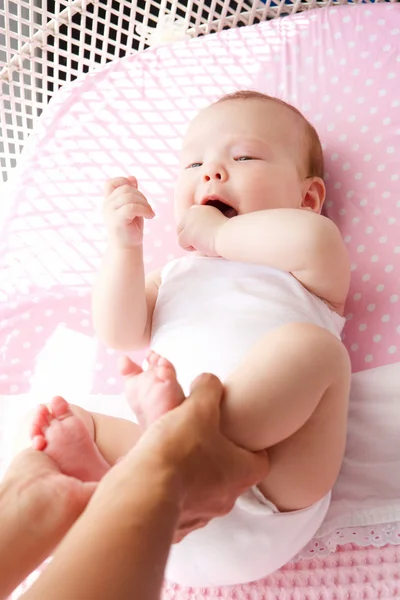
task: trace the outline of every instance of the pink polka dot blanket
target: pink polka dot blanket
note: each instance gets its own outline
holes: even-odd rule
[[[165,598],[234,598],[239,599],[400,598],[400,524],[400,448],[398,435],[400,420],[400,234],[400,4],[390,3],[321,9],[157,48],[113,62],[61,89],[41,117],[27,145],[3,202],[4,215],[0,240],[0,336],[2,363],[0,386],[3,428],[21,406],[44,394],[65,393],[71,401],[120,415],[122,383],[116,368],[116,355],[96,341],[91,322],[90,298],[92,282],[106,243],[101,211],[103,183],[109,177],[134,174],[157,215],[145,228],[145,263],[148,271],[182,254],[176,242],[172,198],[181,139],[190,119],[202,108],[226,93],[241,89],[254,89],[283,98],[298,107],[319,131],[326,159],[327,215],[339,225],[351,258],[352,282],[347,304],[344,337],[353,365],[348,442],[341,474],[333,492],[332,505],[319,532],[294,562],[261,582],[216,590],[184,589],[166,583]]]

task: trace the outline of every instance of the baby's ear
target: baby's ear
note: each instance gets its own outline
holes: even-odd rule
[[[323,181],[320,177],[310,177],[305,180],[303,184],[302,197],[302,203],[301,208],[307,209],[320,214],[322,209],[323,204],[325,199],[326,191],[325,185]]]

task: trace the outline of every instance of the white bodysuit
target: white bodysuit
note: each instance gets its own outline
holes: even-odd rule
[[[304,288],[291,274],[265,266],[191,255],[171,262],[162,271],[162,280],[153,317],[151,348],[172,362],[176,369],[179,382],[187,395],[192,380],[203,372],[214,373],[223,381],[235,370],[255,343],[272,330],[289,323],[304,322],[316,324],[340,338],[345,319],[333,311],[321,300]],[[194,532],[172,548],[165,577],[182,585],[199,586],[231,585],[259,579],[278,569],[295,556],[311,539],[321,524],[329,506],[330,494],[309,508],[282,514],[255,487],[238,499],[233,510],[226,516],[215,519],[204,528]]]

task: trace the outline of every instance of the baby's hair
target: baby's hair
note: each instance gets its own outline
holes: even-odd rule
[[[306,169],[307,169],[307,177],[318,177],[323,178],[324,174],[324,162],[322,146],[317,132],[314,128],[299,110],[290,104],[278,98],[252,90],[241,90],[236,92],[228,94],[219,99],[216,103],[232,100],[261,99],[275,102],[287,108],[299,116],[304,123],[307,141],[307,151],[308,157]]]

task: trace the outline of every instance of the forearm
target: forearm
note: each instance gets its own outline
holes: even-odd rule
[[[319,241],[317,237],[320,229],[317,225],[317,220],[325,218],[310,211],[295,209],[271,209],[240,215],[229,220],[219,229],[216,241],[216,251],[222,257],[229,260],[259,264],[264,264],[281,270],[291,272],[304,270]]]
[[[141,246],[127,250],[114,245],[108,245],[93,291],[93,317],[95,329],[98,335],[107,345],[125,351],[141,348],[147,320],[147,311],[143,257],[143,251]]]
[[[59,532],[54,530],[54,534],[49,535],[45,532],[43,533],[40,524],[41,520],[42,502],[32,502],[31,494],[27,492],[27,503],[22,502],[25,490],[21,490],[18,482],[11,482],[6,484],[2,484],[0,488],[0,561],[1,565],[0,588],[0,600],[7,598],[18,585],[22,581],[48,557],[60,539]]]
[[[66,537],[56,552],[53,560],[29,591],[23,596],[24,600],[55,600],[128,600],[135,598],[142,600],[159,600],[167,559],[179,517],[180,505],[173,479],[155,470],[144,479],[138,481],[133,472],[129,484],[114,487],[112,494],[100,495],[90,503],[86,511]]]

